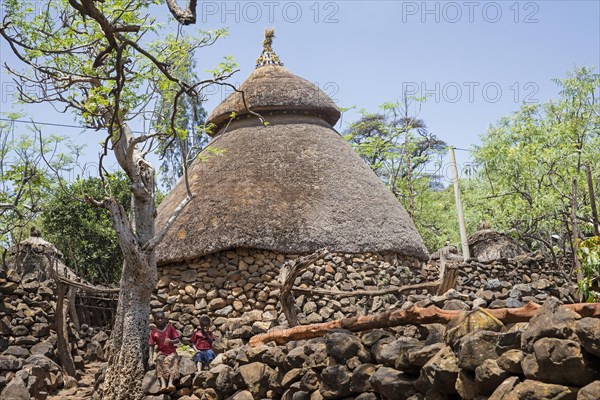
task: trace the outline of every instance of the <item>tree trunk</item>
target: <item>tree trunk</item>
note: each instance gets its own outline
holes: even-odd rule
[[[306,256],[296,260],[292,260],[286,263],[282,268],[279,275],[278,280],[281,286],[280,299],[281,307],[289,326],[293,327],[299,325],[299,323],[295,309],[294,297],[292,291],[294,282],[298,275],[310,265],[322,258],[329,252],[325,249],[321,249],[308,256]]]
[[[322,336],[334,329],[345,329],[353,332],[411,324],[447,323],[465,313],[461,310],[443,310],[433,306],[425,308],[414,306],[406,310],[400,309],[369,316],[359,316],[322,323],[299,326],[292,328],[280,330],[254,336],[249,341],[249,346],[258,346],[272,341],[279,345],[281,345],[293,340],[304,340]],[[541,306],[535,303],[530,302],[526,306],[518,308],[486,309],[487,313],[492,315],[504,323],[526,322],[533,317]],[[563,306],[570,309],[585,317],[593,317],[600,318],[600,303],[581,303]]]
[[[132,192],[131,211],[129,216],[122,205],[113,198],[103,200],[103,206],[109,210],[111,218],[124,258],[123,270],[121,275],[119,299],[115,321],[112,331],[107,370],[103,390],[103,400],[140,400],[144,395],[141,385],[147,363],[150,304],[152,293],[158,281],[154,246],[148,247],[149,242],[155,239],[154,216],[154,169],[136,148],[134,136],[127,124],[122,123],[118,128],[118,132],[111,132],[114,154],[121,167],[130,179]],[[107,115],[107,125],[114,126],[110,116]]]
[[[105,379],[103,396],[103,400],[128,400],[141,399],[144,395],[141,385],[145,372],[149,326],[150,303],[152,290],[150,288],[149,282],[141,287],[137,281],[124,278],[121,282],[121,288],[115,321],[111,337],[110,349],[108,361],[109,365]]]

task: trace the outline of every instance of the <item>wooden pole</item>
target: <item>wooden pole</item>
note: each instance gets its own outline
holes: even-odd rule
[[[578,227],[576,218],[577,200],[577,178],[573,176],[572,181],[571,213],[572,235],[572,245],[573,265],[577,273],[577,282],[579,283],[583,278],[583,273],[580,267],[579,262],[577,255],[577,251],[579,235]],[[582,301],[582,293],[579,293],[579,301]]]
[[[467,235],[466,228],[460,194],[459,180],[456,160],[455,156],[454,147],[450,145],[449,150],[451,161],[451,166],[453,177],[453,181],[455,197],[455,201],[456,205],[460,231],[461,241],[463,256],[465,261],[470,258],[470,253],[468,245],[468,239]]]
[[[595,193],[594,188],[591,171],[589,161],[586,165],[586,170],[588,189],[592,214],[592,219],[594,230],[594,236],[600,236],[600,232],[598,216],[596,205]]]
[[[253,336],[248,343],[252,347],[262,345],[271,341],[281,345],[293,340],[305,340],[322,336],[335,329],[344,329],[354,332],[411,324],[415,325],[437,323],[447,323],[464,315],[465,311],[461,310],[444,310],[434,306],[423,308],[415,306],[407,309],[400,309],[373,315],[364,315],[327,322],[308,325],[303,325],[292,328],[272,331],[267,333]],[[531,302],[519,308],[485,309],[485,313],[491,315],[504,323],[526,322],[536,315],[541,305]],[[576,312],[583,317],[600,318],[600,303],[580,303],[561,306]]]

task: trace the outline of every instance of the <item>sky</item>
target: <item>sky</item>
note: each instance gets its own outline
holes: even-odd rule
[[[467,149],[478,144],[490,125],[519,108],[523,103],[544,102],[558,95],[558,88],[552,79],[561,78],[576,67],[587,66],[600,70],[600,1],[275,1],[200,1],[198,5],[198,25],[185,30],[229,28],[229,36],[198,52],[197,65],[201,76],[209,76],[204,71],[212,69],[227,55],[233,56],[240,68],[230,82],[240,85],[252,71],[262,48],[264,28],[275,28],[276,34],[273,47],[288,70],[320,86],[341,108],[353,107],[335,128],[340,132],[359,117],[359,108],[374,113],[383,102],[400,100],[403,92],[429,98],[420,107],[418,115],[439,138],[458,148]],[[10,95],[15,90],[4,69],[0,76],[0,113],[20,109],[36,120],[69,124],[79,124],[72,115],[57,114],[51,107],[16,105]],[[89,158],[96,156],[100,139],[97,133],[79,129],[46,127],[44,132],[54,129],[88,145]],[[216,89],[207,94],[205,108],[210,112],[230,93],[225,89]],[[1,61],[16,62],[3,40],[0,44]],[[459,163],[463,168],[469,161],[469,152],[458,152]],[[156,17],[164,19],[168,13],[165,4],[156,7]]]

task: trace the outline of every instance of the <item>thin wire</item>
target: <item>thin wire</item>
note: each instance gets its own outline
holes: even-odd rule
[[[473,152],[472,150],[460,148],[454,147],[455,150],[463,151],[468,152]]]
[[[0,121],[10,122],[14,122],[30,124],[35,124],[60,127],[76,128],[88,130],[96,130],[96,129],[83,126],[54,123],[46,122],[22,120],[13,119],[5,118],[0,118]],[[140,131],[132,131],[133,133],[142,134],[146,134],[146,132]]]

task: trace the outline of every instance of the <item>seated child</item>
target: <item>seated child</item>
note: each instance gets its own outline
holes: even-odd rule
[[[203,366],[209,367],[208,366],[216,356],[212,346],[214,339],[213,333],[208,330],[211,324],[211,320],[208,316],[204,315],[200,317],[200,327],[192,336],[190,340],[195,350],[197,351],[192,360],[197,363],[197,367],[199,372],[201,371]]]

